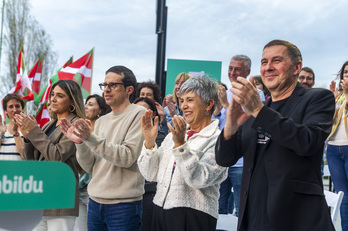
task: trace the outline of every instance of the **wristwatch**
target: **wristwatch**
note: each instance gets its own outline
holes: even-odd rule
[[[3,134],[1,134],[0,137],[3,141],[5,139],[5,135]]]

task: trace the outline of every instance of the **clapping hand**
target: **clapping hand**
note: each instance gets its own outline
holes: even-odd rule
[[[184,144],[185,142],[186,129],[187,125],[185,119],[181,116],[179,116],[175,115],[172,119],[172,120],[174,127],[174,129],[168,122],[168,127],[170,130],[173,136],[174,146],[174,148],[178,147]]]
[[[347,78],[343,78],[340,82],[340,84],[342,88],[345,95],[348,93],[348,79]]]
[[[155,146],[155,142],[158,132],[158,125],[159,121],[158,116],[155,117],[154,124],[152,124],[153,111],[149,109],[144,114],[141,119],[141,126],[142,132],[144,136],[145,140],[145,147],[149,149],[154,147]]]
[[[65,118],[62,118],[60,124],[60,128],[64,135],[70,139],[72,141],[77,144],[81,144],[82,143],[90,136],[91,130],[91,123],[89,120],[79,119],[74,122],[73,125]]]
[[[218,98],[220,103],[222,107],[227,108],[229,104],[228,102],[226,90],[224,86],[220,85],[219,84]]]
[[[155,102],[156,107],[158,114],[158,115],[161,119],[161,122],[164,117],[165,116],[164,109],[158,102]]]
[[[242,106],[233,98],[228,109],[226,113],[226,123],[223,132],[224,137],[226,140],[231,138],[231,136],[235,134],[240,126],[244,124],[246,121],[251,115],[243,110]]]
[[[22,134],[26,137],[27,134],[32,130],[38,126],[36,119],[31,115],[28,116],[23,113],[21,113],[15,115],[15,123],[18,127]]]
[[[6,130],[7,130],[6,123],[5,121],[2,121],[2,117],[0,114],[0,134],[5,134]]]
[[[166,96],[163,102],[163,107],[166,107],[166,105],[168,109],[171,117],[173,118],[176,113],[176,108],[173,98],[174,97],[170,94]]]
[[[256,117],[264,105],[263,104],[260,98],[259,94],[257,90],[254,86],[252,82],[251,82],[246,79],[242,77],[237,77],[237,82],[233,82],[232,85],[232,89],[231,89],[234,94],[233,97],[237,103],[238,103],[243,107],[246,112],[250,114],[254,117]]]
[[[335,81],[331,81],[329,88],[332,93],[334,94],[335,98],[338,96],[338,88],[336,86],[336,82]]]

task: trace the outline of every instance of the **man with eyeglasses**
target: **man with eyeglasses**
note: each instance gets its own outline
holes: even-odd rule
[[[308,67],[303,67],[299,75],[298,81],[305,87],[308,88],[312,88],[314,86],[315,82],[315,75],[312,69]]]
[[[77,159],[82,168],[87,172],[92,172],[93,176],[88,186],[88,193],[90,197],[88,208],[88,231],[116,230],[140,230],[141,226],[142,210],[142,196],[144,193],[144,179],[138,170],[137,159],[140,153],[144,139],[141,130],[141,116],[147,111],[144,107],[130,103],[130,98],[134,92],[137,82],[133,72],[129,69],[123,66],[114,66],[107,70],[104,82],[99,85],[103,92],[106,103],[111,107],[112,112],[101,117],[96,121],[94,132],[91,131],[90,121],[81,119],[72,125],[64,121],[61,126],[64,133],[67,137],[76,143],[77,151]]]

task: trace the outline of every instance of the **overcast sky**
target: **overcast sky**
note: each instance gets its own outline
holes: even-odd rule
[[[348,0],[291,0],[236,0],[232,1],[210,0],[167,0],[168,12],[168,24],[166,58],[222,61],[222,81],[229,84],[227,73],[230,58],[236,54],[247,54],[252,60],[252,75],[259,74],[260,62],[263,46],[271,40],[276,39],[288,40],[298,46],[302,53],[304,66],[312,67],[316,75],[316,86],[328,88],[329,82],[333,79],[343,63],[348,59],[348,32],[347,28],[348,16]],[[105,70],[114,65],[124,65],[130,68],[136,75],[138,81],[155,80],[156,51],[157,37],[155,33],[156,15],[156,1],[132,0],[98,1],[92,0],[31,0],[31,12],[51,36],[54,42],[54,48],[59,54],[58,65],[62,65],[72,54],[75,60],[95,46],[95,55],[92,93],[102,93],[96,85],[103,81]]]

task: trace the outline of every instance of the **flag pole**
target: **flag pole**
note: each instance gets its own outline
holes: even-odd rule
[[[94,55],[95,47],[93,47],[93,49],[91,50],[93,50],[92,54],[93,54],[92,66],[91,71],[92,69],[91,76],[91,82],[89,92],[91,96],[92,81],[93,75],[93,71],[94,59]]]
[[[2,48],[3,32],[3,28],[4,16],[5,0],[3,0],[2,10],[2,14],[1,27],[0,43],[0,72],[1,70],[1,58]]]

